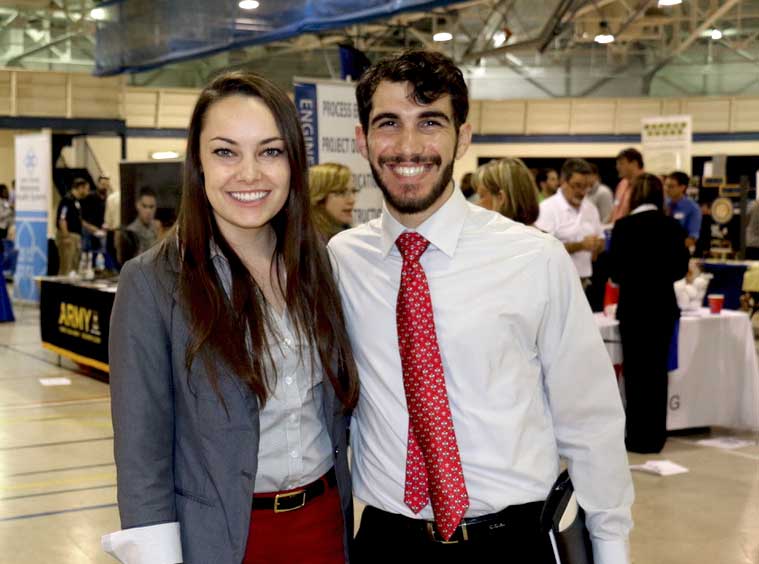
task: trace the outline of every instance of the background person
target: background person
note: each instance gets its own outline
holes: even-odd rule
[[[473,183],[478,193],[478,204],[486,209],[497,212],[508,218],[526,225],[532,225],[538,217],[539,212],[538,195],[536,186],[530,171],[520,159],[509,157],[488,162],[480,167],[474,172]]]
[[[0,184],[0,241],[7,238],[8,231],[14,219],[14,211],[10,201],[10,196],[8,188],[6,184]]]
[[[106,231],[103,230],[106,202],[108,194],[108,185],[99,180],[95,191],[89,191],[85,198],[81,199],[82,229],[82,248],[83,252],[105,252],[106,240]],[[92,260],[94,265],[95,256],[93,255]]]
[[[595,163],[589,162],[591,168],[590,181],[591,186],[586,197],[589,201],[595,205],[598,210],[602,225],[610,221],[614,203],[614,197],[610,188],[601,182],[598,166]]]
[[[122,263],[150,249],[158,240],[160,236],[160,223],[155,218],[157,207],[157,197],[155,191],[149,187],[142,187],[139,192],[135,205],[137,216],[134,221],[125,228],[123,234],[120,261]]]
[[[327,254],[310,221],[305,147],[296,109],[281,88],[252,73],[230,72],[217,76],[199,95],[189,126],[182,201],[176,229],[157,246],[123,266],[113,310],[109,348],[114,442],[122,531],[104,537],[104,546],[114,554],[139,554],[128,564],[302,562],[330,564],[344,562],[353,521],[342,405],[353,406],[357,395],[356,371]]]
[[[539,170],[536,176],[536,183],[539,193],[538,198],[540,203],[545,199],[554,195],[558,189],[559,185],[559,179],[557,171],[551,168],[545,168],[540,170]]]
[[[644,173],[634,179],[630,198],[631,214],[615,223],[612,234],[609,260],[612,280],[619,285],[619,299],[616,316],[619,321],[623,353],[623,368],[626,402],[626,444],[629,451],[644,453],[659,453],[666,442],[667,389],[668,382],[667,359],[676,321],[680,314],[672,283],[684,277],[688,269],[689,254],[685,245],[685,232],[677,221],[663,213],[664,201],[662,183],[655,175]]]
[[[80,201],[89,193],[89,184],[84,178],[77,178],[73,180],[71,189],[60,201],[56,212],[57,224],[56,242],[59,254],[59,275],[67,275],[71,272],[78,272],[82,249],[81,244],[82,230],[81,207]]]
[[[540,214],[534,226],[552,235],[562,242],[571,257],[586,293],[591,292],[592,261],[603,248],[605,240],[602,236],[602,227],[597,208],[585,198],[590,186],[590,177],[592,170],[588,162],[583,159],[569,159],[563,164],[561,173],[562,183],[557,193],[540,203]]]
[[[323,237],[328,240],[337,233],[349,227],[353,220],[352,214],[358,190],[354,186],[352,173],[347,166],[335,163],[324,163],[309,167],[309,188],[314,224]]]
[[[680,223],[687,235],[686,240],[686,245],[691,251],[695,251],[695,247],[700,235],[702,216],[699,205],[685,194],[691,178],[682,171],[674,171],[664,179],[664,187],[667,198],[666,205],[668,214]]]
[[[611,222],[615,222],[618,219],[627,215],[630,211],[630,199],[632,183],[636,177],[644,172],[644,164],[642,154],[637,150],[633,148],[628,148],[623,150],[617,155],[616,162],[616,166],[620,179],[614,193],[614,206],[611,216]]]

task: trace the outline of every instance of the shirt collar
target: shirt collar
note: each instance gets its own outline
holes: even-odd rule
[[[630,212],[630,216],[631,215],[647,211],[658,210],[658,208],[655,204],[647,203],[646,204],[642,204],[638,206],[633,210]]]
[[[468,211],[468,204],[461,191],[454,187],[452,194],[442,206],[416,229],[406,228],[391,215],[384,201],[381,219],[381,250],[384,258],[391,252],[399,235],[406,231],[416,231],[426,238],[430,243],[450,257],[454,254]]]
[[[564,209],[578,213],[582,207],[584,201],[585,201],[584,197],[578,209],[571,205],[564,195],[562,190],[560,186],[555,195],[558,197],[560,202],[561,202]]]

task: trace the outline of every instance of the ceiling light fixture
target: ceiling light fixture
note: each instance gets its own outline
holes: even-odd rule
[[[442,31],[443,32],[438,32],[433,35],[433,41],[438,42],[445,42],[450,41],[453,37],[451,33],[450,32]]]
[[[668,7],[682,4],[682,0],[659,0],[658,3],[658,7]]]
[[[722,31],[719,31],[721,30],[714,28],[710,33],[711,39],[716,41],[722,39],[723,35]]]
[[[248,10],[253,10],[258,8],[260,4],[258,1],[254,0],[242,0],[238,4],[241,9]]]
[[[599,33],[595,36],[594,41],[600,44],[607,44],[612,42],[616,39],[613,34],[611,34],[607,21],[601,21]]]
[[[95,20],[101,21],[106,19],[106,13],[105,9],[101,8],[97,7],[99,8],[93,8],[90,12],[90,17]]]
[[[179,157],[179,153],[172,151],[158,151],[150,153],[150,158],[154,160],[160,160],[175,159]]]

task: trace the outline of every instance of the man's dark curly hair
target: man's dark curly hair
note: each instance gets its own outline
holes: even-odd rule
[[[455,129],[459,130],[460,126],[466,122],[469,108],[468,89],[461,70],[446,56],[440,53],[422,50],[408,50],[399,55],[384,59],[370,67],[362,76],[356,88],[356,95],[360,122],[364,131],[368,131],[369,118],[372,108],[373,96],[381,81],[400,83],[407,82],[412,86],[414,99],[418,104],[427,105],[446,95],[450,95]]]

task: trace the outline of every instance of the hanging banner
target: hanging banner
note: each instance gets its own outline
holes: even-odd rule
[[[14,297],[19,300],[39,302],[39,289],[33,277],[47,274],[48,215],[51,206],[52,184],[52,175],[51,160],[52,155],[51,136],[49,130],[37,134],[15,135],[15,175],[16,183],[15,212],[16,232],[15,245],[19,252],[14,279]]]
[[[354,224],[363,223],[380,215],[382,207],[382,194],[373,179],[368,162],[357,150],[355,136],[355,129],[359,122],[357,105],[355,99],[355,84],[341,81],[324,81],[305,79],[295,79],[295,102],[303,128],[309,165],[332,162],[342,164],[351,169],[355,187],[359,190],[353,212]]]
[[[646,118],[642,118],[642,131],[641,135],[642,149],[646,172],[659,175],[667,175],[675,171],[682,171],[691,176],[692,130],[692,121],[690,115],[677,115]]]

